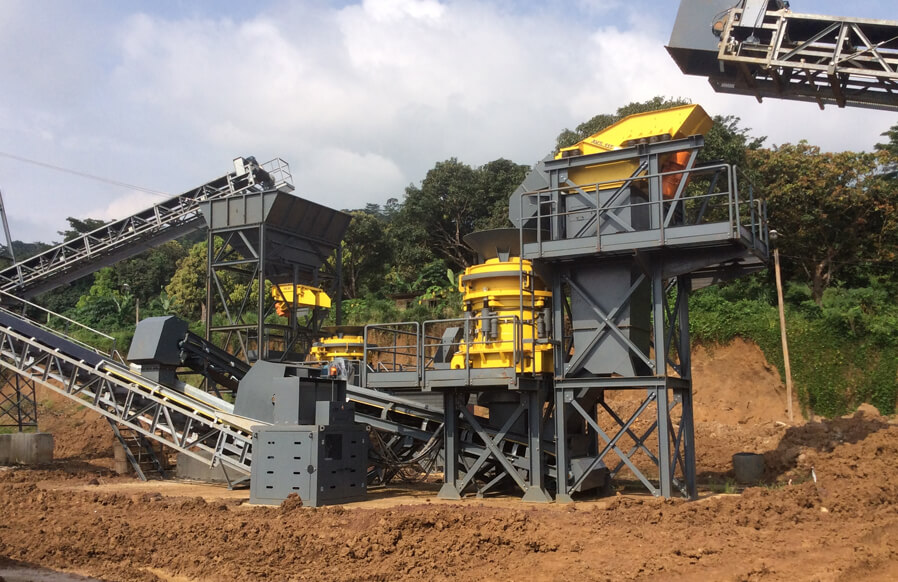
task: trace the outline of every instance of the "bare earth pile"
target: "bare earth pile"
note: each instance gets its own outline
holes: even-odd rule
[[[692,580],[898,580],[898,428],[869,409],[847,418],[818,423],[786,424],[778,377],[758,378],[764,360],[748,346],[715,354],[695,353],[699,484],[728,482],[731,454],[744,450],[764,453],[768,468],[765,487],[748,488],[738,495],[719,495],[706,486],[698,502],[668,501],[631,493],[561,505],[528,505],[512,499],[473,499],[451,503],[411,496],[322,509],[307,508],[290,499],[282,507],[262,508],[245,505],[247,493],[179,484],[135,483],[132,478],[113,476],[93,443],[82,457],[71,451],[51,467],[0,470],[0,571],[13,565],[38,565],[108,580],[502,580],[611,580],[634,579]],[[713,377],[714,371],[733,381],[729,387]],[[734,395],[726,410],[720,407],[723,394]]]

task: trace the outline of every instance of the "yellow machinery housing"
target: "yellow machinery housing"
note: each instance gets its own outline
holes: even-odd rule
[[[338,331],[329,337],[323,337],[312,345],[309,355],[310,361],[323,362],[331,362],[338,358],[360,361],[364,358],[364,336]]]
[[[459,289],[463,294],[463,309],[474,318],[468,344],[463,341],[449,363],[452,369],[464,369],[466,360],[471,368],[515,368],[517,373],[553,373],[553,353],[551,344],[536,342],[547,336],[550,318],[549,309],[552,294],[535,274],[530,261],[510,256],[504,261],[500,258],[492,258],[483,263],[467,268],[459,278]]]
[[[277,314],[284,317],[288,316],[294,304],[294,294],[295,296],[295,303],[298,308],[320,308],[329,309],[331,306],[331,300],[325,291],[319,288],[299,284],[295,285],[289,284],[282,284],[278,285],[273,285],[270,292],[275,302],[275,307]]]
[[[631,115],[572,146],[559,150],[556,159],[606,152],[643,144],[684,138],[692,135],[705,134],[714,124],[710,117],[699,105],[685,105],[665,110],[648,112]],[[638,170],[638,160],[634,158],[626,161],[604,163],[571,169],[567,177],[586,191],[595,191],[595,184],[599,184],[599,189],[617,188],[623,183],[618,181],[631,176]],[[679,152],[662,161],[662,173],[684,168],[688,153]],[[671,174],[662,180],[662,189],[665,198],[672,198],[683,175]]]

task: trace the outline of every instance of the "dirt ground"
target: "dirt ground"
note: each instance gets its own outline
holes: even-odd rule
[[[0,579],[57,581],[90,579],[135,581],[358,580],[639,580],[896,580],[898,569],[898,425],[866,406],[850,417],[819,422],[788,422],[782,383],[755,346],[739,341],[723,348],[694,350],[696,441],[701,496],[698,501],[663,500],[624,486],[609,497],[584,499],[568,505],[531,505],[514,498],[468,498],[459,503],[435,500],[436,482],[372,492],[369,502],[326,508],[305,508],[289,501],[280,507],[248,506],[248,492],[181,482],[142,482],[112,473],[112,441],[107,423],[74,404],[42,393],[41,428],[56,434],[56,461],[49,466],[0,468]],[[763,453],[767,467],[763,486],[742,489],[732,483],[731,456],[742,451]],[[64,578],[50,573],[24,575],[22,568],[39,566],[66,573]]]

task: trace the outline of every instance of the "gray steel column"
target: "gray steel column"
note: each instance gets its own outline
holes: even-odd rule
[[[682,434],[680,446],[683,452],[683,468],[687,491],[687,496],[691,499],[697,498],[696,474],[696,465],[691,367],[691,342],[689,328],[689,310],[688,301],[691,290],[691,278],[688,274],[678,278],[677,289],[678,293],[679,357],[682,378],[688,381],[688,388],[678,390],[681,401],[681,428]]]
[[[661,497],[670,498],[672,494],[672,473],[670,433],[669,395],[666,383],[662,383],[654,388],[656,392],[657,424],[659,448],[658,454],[660,487]],[[668,347],[665,341],[666,334],[664,300],[665,290],[662,275],[662,264],[660,260],[656,260],[652,267],[653,330],[655,358],[655,378],[662,378],[666,377]]]
[[[10,231],[7,219],[7,215],[5,210],[5,206],[2,197],[2,192],[0,192],[0,219],[2,219],[2,225],[7,245],[7,250],[14,266],[17,262],[13,247],[13,240]]]
[[[335,312],[335,325],[339,326],[342,325],[342,304],[343,292],[342,269],[342,262],[343,258],[342,243],[336,247],[336,283]]]
[[[559,503],[569,503],[573,501],[568,481],[569,463],[566,434],[566,418],[567,408],[565,401],[568,390],[555,388],[554,392],[555,408],[555,415],[556,473],[557,488],[555,501]]]
[[[211,329],[213,305],[213,273],[214,239],[214,232],[210,225],[208,230],[207,241],[206,289],[205,326],[205,339],[211,342]]]
[[[527,391],[526,396],[528,400],[527,410],[528,422],[528,451],[530,463],[530,471],[528,489],[522,499],[527,502],[546,503],[551,502],[551,498],[546,491],[544,483],[545,466],[542,442],[542,405],[545,400],[546,390],[544,386],[540,386],[537,390]]]
[[[265,327],[264,321],[265,315],[265,310],[264,305],[265,299],[266,251],[265,253],[266,240],[265,242],[266,228],[264,223],[259,225],[258,229],[259,235],[258,262],[258,297],[257,312],[258,316],[257,329],[257,360],[268,360],[268,343],[264,337]],[[297,293],[294,288],[294,295]]]
[[[458,417],[457,402],[457,394],[455,389],[448,389],[443,392],[444,404],[444,482],[438,495],[441,499],[460,500],[461,496],[457,488],[458,480],[458,438],[457,421]]]

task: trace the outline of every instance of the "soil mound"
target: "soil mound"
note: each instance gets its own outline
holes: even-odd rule
[[[719,346],[696,346],[692,352],[692,362],[694,413],[696,422],[712,421],[727,424],[763,423],[770,421],[787,421],[786,390],[777,370],[768,363],[757,345],[736,337],[730,344]],[[800,418],[800,410],[797,399],[793,396],[793,409],[796,416]]]
[[[81,459],[110,453],[111,431],[101,418],[88,423],[91,413],[59,397],[42,395],[42,429],[56,431],[59,462],[48,468],[0,468],[0,561],[39,565],[111,580],[212,582],[238,580],[518,580],[549,581],[582,580],[898,580],[898,426],[868,407],[844,418],[790,425],[785,420],[784,392],[778,377],[757,348],[738,339],[727,347],[694,350],[697,459],[702,499],[692,502],[621,494],[564,505],[528,505],[516,500],[466,498],[462,503],[432,502],[386,508],[362,504],[323,508],[303,507],[299,497],[286,500],[280,507],[253,507],[225,497],[198,497],[196,491],[176,494],[152,483],[117,490],[114,486],[135,484],[131,478],[114,476]],[[744,490],[741,495],[711,495],[707,484],[731,478],[731,454],[741,451],[763,453],[767,467],[765,485]]]
[[[114,437],[111,429],[104,417],[67,397],[39,385],[36,391],[38,403],[38,425],[40,430],[54,435],[54,459],[79,459],[84,460],[112,456]]]

